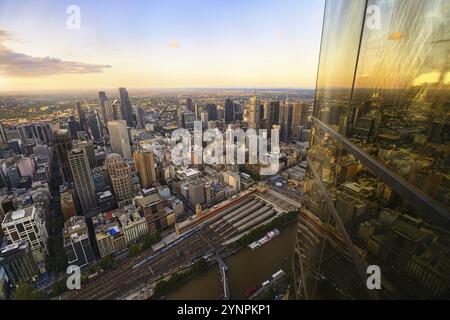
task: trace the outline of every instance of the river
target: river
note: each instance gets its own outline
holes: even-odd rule
[[[292,223],[280,229],[280,235],[262,246],[252,251],[247,246],[225,260],[228,265],[228,270],[229,288],[232,299],[246,299],[244,293],[245,289],[254,286],[260,286],[262,282],[270,278],[272,274],[281,269],[290,274],[291,272],[291,261],[294,251],[296,223]],[[166,299],[181,300],[197,300],[216,299],[222,295],[222,286],[220,280],[219,267],[216,265],[203,273],[188,281],[166,296]]]

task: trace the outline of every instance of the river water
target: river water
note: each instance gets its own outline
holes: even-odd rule
[[[229,288],[232,299],[246,299],[244,293],[247,288],[254,286],[259,287],[261,283],[270,278],[272,274],[281,269],[290,274],[291,272],[291,263],[295,242],[296,223],[292,223],[280,229],[280,235],[262,246],[254,250],[245,247],[225,260],[229,267],[227,273],[229,281]],[[223,291],[220,279],[219,268],[215,265],[202,274],[197,276],[181,286],[166,296],[166,299],[181,300],[189,300],[216,299],[222,295]]]

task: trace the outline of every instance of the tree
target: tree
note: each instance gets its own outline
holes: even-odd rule
[[[142,247],[144,250],[152,248],[150,247],[161,240],[161,235],[159,231],[155,231],[146,236],[144,240],[143,241],[143,245]]]
[[[99,264],[102,269],[105,270],[111,269],[114,266],[115,262],[112,256],[111,255],[107,255],[109,256],[106,256],[101,259]]]
[[[67,291],[67,279],[65,278],[63,279],[58,281],[53,284],[53,295],[56,296],[57,296]]]
[[[133,244],[128,250],[128,257],[133,257],[139,254],[141,250],[141,248],[139,244]]]
[[[35,291],[32,285],[28,283],[22,283],[24,284],[20,284],[18,288],[16,288],[15,295],[15,300],[44,300],[45,298],[45,294],[39,291]]]

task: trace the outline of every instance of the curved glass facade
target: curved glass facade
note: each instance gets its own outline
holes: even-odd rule
[[[293,262],[295,296],[300,299],[405,298],[427,298],[448,297],[450,285],[450,201],[450,75],[450,2],[445,0],[372,0],[364,1],[342,0],[326,1],[313,123],[311,147],[308,153],[310,189],[305,196],[299,220],[296,250]],[[377,266],[381,272],[381,289],[369,289],[366,282],[369,276],[366,269],[372,265]]]

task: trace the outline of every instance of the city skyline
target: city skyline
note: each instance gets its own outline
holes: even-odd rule
[[[135,1],[131,3],[112,2],[107,5],[82,1],[75,3],[81,10],[80,29],[71,30],[65,25],[69,15],[65,10],[73,3],[49,1],[42,3],[25,2],[19,3],[2,0],[0,6],[0,91],[95,89],[99,90],[124,86],[130,88],[195,88],[202,87],[313,88],[315,84],[323,11],[323,1],[286,1],[282,3],[271,1],[250,1],[238,4],[233,1],[190,2],[172,1],[165,3]]]

